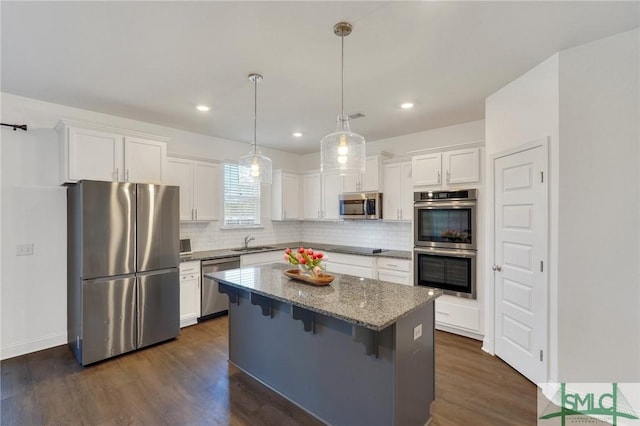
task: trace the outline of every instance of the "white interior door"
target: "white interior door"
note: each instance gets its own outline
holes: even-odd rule
[[[545,143],[524,150],[494,159],[494,191],[495,235],[494,258],[496,354],[534,383],[546,382],[547,325],[548,311],[547,294],[548,282],[546,269],[547,251],[547,185],[546,181],[547,149]]]

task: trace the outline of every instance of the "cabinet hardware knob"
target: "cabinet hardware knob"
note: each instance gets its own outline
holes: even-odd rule
[[[441,183],[441,173],[439,170],[437,173],[437,183]]]
[[[499,272],[502,269],[500,265],[493,265],[492,270],[497,271]]]

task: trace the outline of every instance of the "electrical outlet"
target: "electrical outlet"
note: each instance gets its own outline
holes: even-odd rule
[[[420,324],[416,326],[413,331],[413,339],[414,341],[421,337],[422,335],[422,324]]]
[[[18,256],[22,256],[33,255],[33,243],[29,243],[25,244],[18,244],[17,246],[16,255]]]

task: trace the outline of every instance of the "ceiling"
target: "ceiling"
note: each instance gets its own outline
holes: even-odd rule
[[[4,92],[243,142],[253,140],[253,85],[246,77],[256,71],[265,77],[258,87],[257,144],[300,154],[318,151],[321,137],[335,129],[335,120],[340,111],[340,38],[333,34],[332,26],[343,19],[353,24],[353,33],[345,39],[345,113],[364,113],[366,117],[351,121],[351,129],[371,141],[484,118],[484,98],[558,51],[640,26],[639,2],[479,2],[333,2],[290,1],[286,2],[143,1],[139,2],[20,2],[1,1],[1,87]],[[398,106],[405,101],[413,101],[415,108],[405,111]],[[195,110],[198,103],[212,106],[206,114]],[[296,130],[304,134],[298,140],[291,135]]]

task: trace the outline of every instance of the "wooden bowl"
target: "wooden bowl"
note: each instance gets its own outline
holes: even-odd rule
[[[323,273],[319,273],[317,278],[314,278],[308,275],[302,274],[299,269],[292,269],[284,271],[284,274],[289,278],[307,283],[318,286],[325,286],[330,284],[335,278],[335,276]]]

